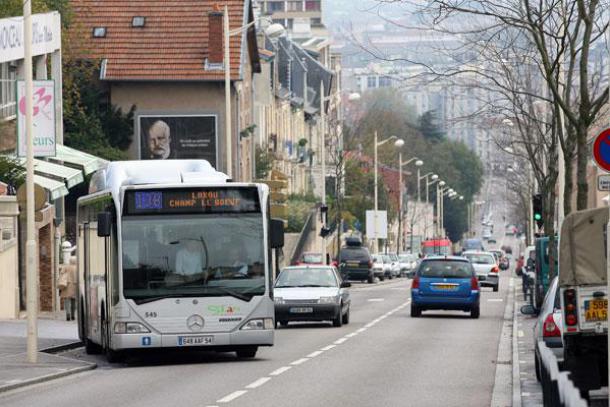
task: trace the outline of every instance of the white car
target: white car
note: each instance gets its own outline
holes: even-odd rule
[[[284,268],[277,278],[274,288],[274,294],[276,325],[286,326],[290,321],[332,321],[334,327],[339,327],[349,322],[350,308],[351,301],[349,291],[345,289],[351,286],[350,282],[343,281],[335,267],[323,265],[306,265],[304,266],[293,266]]]
[[[496,261],[494,254],[490,252],[476,251],[464,251],[462,256],[467,258],[473,266],[480,284],[482,286],[492,287],[494,292],[499,291],[499,266]]]
[[[401,269],[400,262],[398,255],[394,253],[389,253],[391,254],[387,254],[387,255],[391,261],[391,271],[390,278],[396,277],[400,277],[401,273]]]
[[[382,254],[375,254],[372,256],[373,262],[373,272],[375,277],[379,278],[380,281],[384,281],[385,277],[390,275],[390,265],[387,261]]]
[[[399,254],[399,259],[401,271],[401,274],[405,276],[410,276],[416,267],[418,256],[414,254],[409,253]]]

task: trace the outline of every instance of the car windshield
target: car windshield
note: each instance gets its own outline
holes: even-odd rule
[[[490,265],[495,263],[495,260],[492,254],[483,254],[465,253],[464,255],[471,263],[475,264],[479,264]]]
[[[275,286],[276,288],[299,287],[337,287],[338,285],[334,272],[329,268],[289,268],[283,270],[278,277]]]
[[[341,250],[340,257],[340,261],[369,261],[369,255],[366,249],[362,248],[346,248]]]
[[[303,255],[303,262],[306,263],[322,263],[322,254],[318,253],[307,253]]]
[[[122,250],[123,288],[125,297],[138,301],[153,298],[184,296],[210,296],[231,295],[246,299],[265,293],[265,278],[263,236],[263,220],[261,214],[217,215],[142,216],[124,217],[122,229]]]
[[[430,261],[424,261],[420,266],[418,273],[420,277],[439,278],[469,278],[473,275],[472,267],[468,262],[462,261],[428,260]]]

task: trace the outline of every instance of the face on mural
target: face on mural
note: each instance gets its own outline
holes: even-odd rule
[[[170,137],[170,128],[164,121],[158,120],[149,128],[148,141],[148,147],[150,152],[151,158],[158,159],[167,159],[170,155],[171,152],[170,147],[171,138]]]

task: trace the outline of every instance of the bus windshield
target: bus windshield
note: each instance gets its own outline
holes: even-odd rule
[[[263,237],[263,219],[261,213],[233,214],[150,216],[127,216],[123,218],[122,228],[123,292],[125,297],[141,303],[169,297],[232,296],[247,301],[253,296],[265,294],[265,275]]]

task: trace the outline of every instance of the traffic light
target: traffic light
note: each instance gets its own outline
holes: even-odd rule
[[[542,228],[543,224],[543,214],[542,195],[540,194],[535,194],[537,195],[533,195],[532,199],[533,205],[533,219],[536,223],[538,227],[538,229]]]

